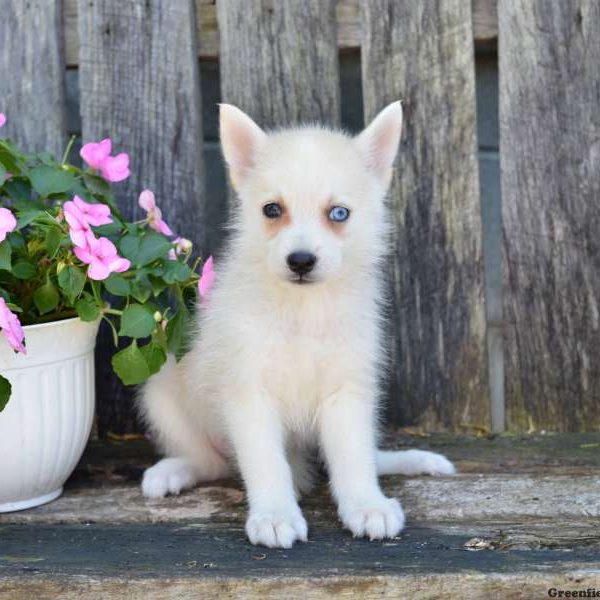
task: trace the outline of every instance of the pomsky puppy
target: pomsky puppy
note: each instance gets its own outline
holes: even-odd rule
[[[140,401],[142,412],[166,457],[145,472],[142,484],[144,496],[154,498],[177,493],[200,482],[225,478],[239,469],[245,483],[249,508],[245,531],[253,544],[289,548],[297,540],[307,540],[307,526],[297,499],[311,489],[315,449],[326,466],[342,523],[355,535],[378,539],[396,536],[406,520],[398,500],[385,497],[378,484],[378,474],[453,474],[453,465],[441,455],[424,451],[377,451],[378,381],[385,355],[381,335],[381,310],[385,292],[380,270],[387,251],[388,225],[384,203],[400,138],[402,111],[399,101],[386,107],[358,137],[313,126],[266,132],[235,106],[220,105],[220,131],[223,154],[240,201],[233,207],[231,239],[225,257],[216,266],[216,284],[198,312],[198,332],[189,351],[178,364],[172,360],[145,385]]]

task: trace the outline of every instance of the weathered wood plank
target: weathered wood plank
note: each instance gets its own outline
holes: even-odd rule
[[[26,2],[19,0],[3,0],[0,22],[0,111],[7,113],[8,121],[1,134],[13,139],[27,151],[48,151],[60,157],[65,147],[66,135],[66,124],[64,68],[61,0],[33,0]]]
[[[394,226],[394,256],[390,274],[394,293],[395,313],[389,342],[395,345],[392,391],[395,403],[392,414],[398,420],[411,423],[418,422],[428,429],[474,427],[489,428],[489,406],[486,369],[484,296],[475,119],[474,63],[469,4],[461,0],[421,1],[374,0],[364,3],[363,90],[367,120],[389,102],[400,98],[404,100],[405,122],[399,159],[391,190],[391,216]]]
[[[218,29],[216,0],[196,0],[196,25],[199,36],[198,50],[201,58],[214,58],[218,56],[219,48],[219,34]],[[336,5],[337,37],[338,47],[343,49],[358,48],[361,42],[360,9],[360,0],[337,0]],[[473,8],[473,34],[476,41],[488,42],[496,38],[498,29],[496,7],[497,0],[472,0]],[[65,10],[65,39],[67,63],[71,66],[77,66],[79,59],[79,38],[77,24],[77,0],[64,0]]]
[[[80,76],[82,126],[84,142],[112,137],[116,149],[130,153],[132,175],[127,181],[116,186],[119,204],[128,217],[141,216],[137,204],[139,192],[145,188],[153,189],[168,223],[175,232],[202,245],[204,232],[202,133],[199,77],[194,22],[194,6],[192,0],[165,3],[159,0],[79,0],[79,33],[81,41]],[[97,371],[100,435],[109,428],[121,433],[134,427],[130,397],[111,373],[106,354],[111,342],[105,334],[101,339]]]
[[[556,4],[538,0],[501,0],[499,6],[500,44],[500,109],[501,171],[505,264],[504,309],[507,413],[510,429],[593,430],[600,428],[600,326],[599,322],[600,268],[600,120],[597,113],[600,100],[600,4],[595,0],[565,0]]]
[[[263,127],[281,126],[314,121],[335,126],[340,122],[339,73],[335,31],[335,0],[308,0],[304,2],[272,2],[268,0],[230,0],[217,4],[220,33],[220,55],[222,101],[234,104],[246,112]],[[310,40],[310,44],[297,43],[299,34]]]

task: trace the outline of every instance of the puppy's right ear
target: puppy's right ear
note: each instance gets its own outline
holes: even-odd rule
[[[241,183],[255,163],[256,156],[265,142],[267,136],[263,130],[247,115],[235,106],[228,104],[220,104],[220,139],[225,160],[228,164],[231,180],[234,187]]]

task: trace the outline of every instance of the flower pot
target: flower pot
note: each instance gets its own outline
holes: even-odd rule
[[[12,383],[12,395],[4,411],[0,412],[0,512],[16,511],[40,505],[57,498],[62,493],[62,486],[75,467],[85,447],[93,421],[95,395],[94,388],[94,346],[99,322],[87,323],[77,318],[24,327],[28,355],[15,354],[6,342],[0,338],[0,372]]]

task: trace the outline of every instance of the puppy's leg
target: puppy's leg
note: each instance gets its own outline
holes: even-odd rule
[[[426,451],[413,449],[404,451],[386,451],[378,450],[376,456],[377,475],[399,474],[406,475],[416,475],[423,474],[435,476],[440,475],[453,475],[456,471],[454,465],[442,455],[437,453]]]
[[[192,487],[201,481],[210,481],[228,476],[231,470],[227,461],[212,445],[208,434],[198,426],[194,426],[198,419],[192,420],[181,403],[181,399],[186,391],[182,386],[177,364],[171,358],[160,372],[149,380],[142,392],[140,399],[142,415],[156,438],[156,442],[167,457],[145,471],[142,483],[142,490],[145,497],[154,498],[176,493]],[[203,406],[198,402],[198,410]]]
[[[230,436],[245,485],[249,504],[249,513],[246,525],[246,532],[250,541],[254,544],[260,544],[270,547],[290,548],[296,540],[307,541],[307,526],[296,500],[291,469],[286,457],[282,424],[276,408],[267,396],[259,391],[252,392],[245,389],[235,394],[239,401],[229,407],[225,414]]]
[[[375,427],[374,407],[369,399],[374,397],[370,390],[348,389],[341,390],[329,398],[322,406],[319,421],[319,430],[322,447],[329,472],[333,494],[338,504],[338,512],[343,523],[356,536],[368,536],[371,540],[393,537],[404,527],[404,514],[397,500],[385,497],[378,484],[376,466]]]

